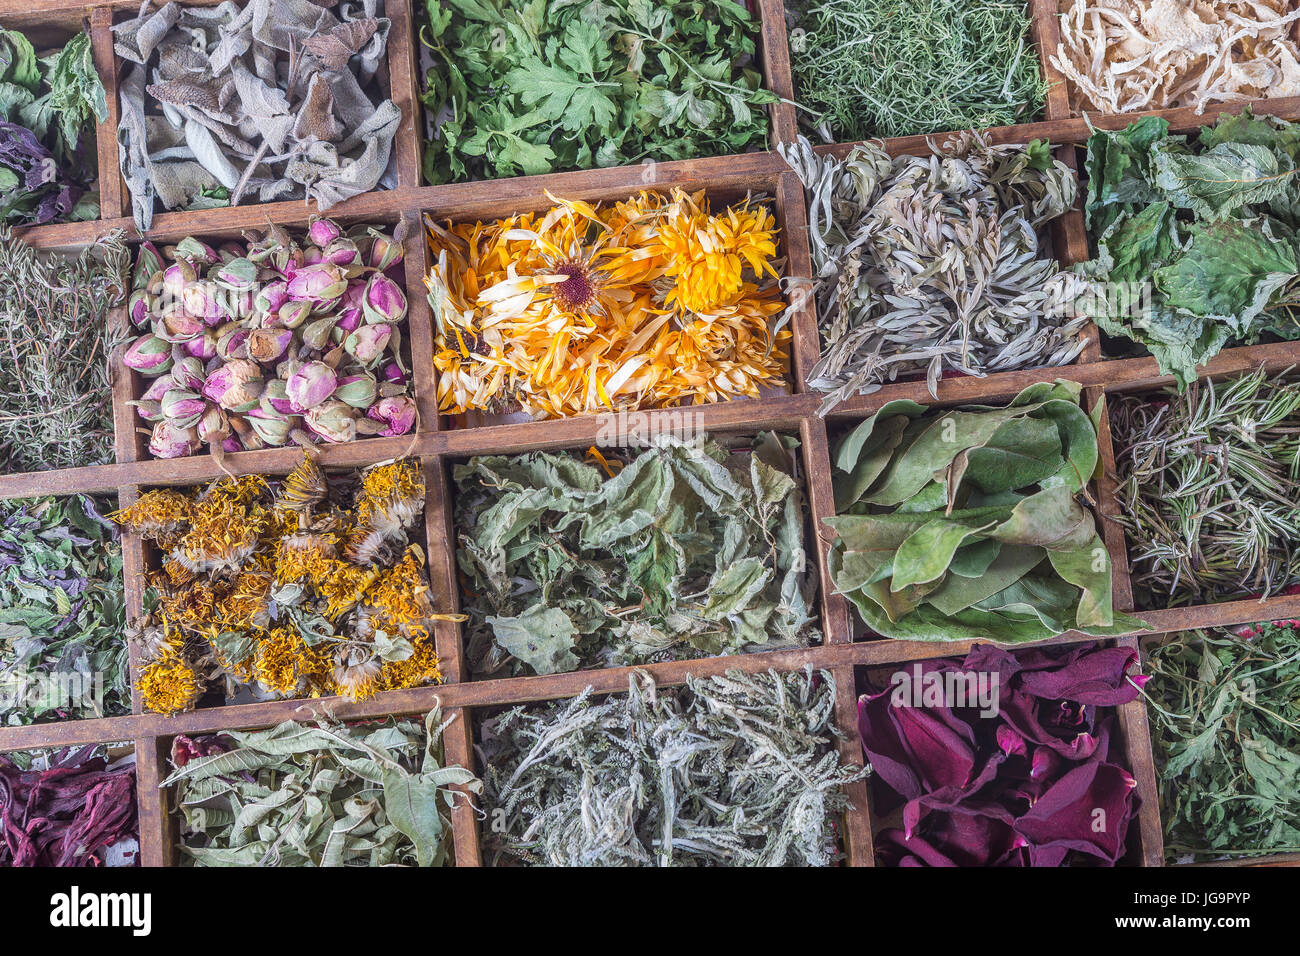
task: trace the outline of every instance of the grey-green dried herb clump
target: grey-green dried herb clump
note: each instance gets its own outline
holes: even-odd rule
[[[830,673],[806,671],[749,675],[738,671],[707,679],[688,678],[685,689],[659,689],[644,672],[631,675],[628,692],[593,702],[589,691],[567,702],[510,710],[483,723],[478,749],[484,772],[485,846],[488,862],[567,866],[731,866],[829,865],[839,858],[836,835],[837,816],[852,811],[842,787],[866,775],[860,767],[841,765],[834,743],[835,685]]]
[[[816,300],[823,351],[808,380],[811,387],[828,393],[821,414],[854,394],[869,394],[895,378],[924,372],[932,395],[945,368],[969,375],[1068,364],[1082,351],[1087,320],[1072,307],[1085,284],[1078,276],[1064,272],[1042,243],[1041,228],[1073,207],[1078,190],[1073,170],[1053,158],[1045,141],[1024,146],[993,146],[974,133],[954,137],[927,156],[889,157],[877,143],[860,144],[843,160],[815,154],[806,138],[778,147],[804,183],[814,278],[808,289]]]
[[[458,785],[476,792],[480,784],[467,769],[444,765],[441,739],[446,725],[436,707],[423,721],[391,718],[381,724],[341,725],[325,719],[312,726],[289,721],[269,730],[176,738],[171,755],[174,771],[162,786],[176,786],[175,801],[185,822],[181,848],[188,862],[203,866],[448,866],[451,848],[449,812],[459,794]]]
[[[814,562],[803,545],[805,510],[791,439],[765,432],[752,439],[691,442],[666,436],[656,445],[629,458],[614,478],[569,452],[477,457],[455,468],[458,562],[466,580],[469,659],[476,675],[539,673],[804,646],[817,641]]]
[[[100,239],[76,257],[39,254],[5,227],[0,227],[0,474],[102,464],[114,459],[111,353],[125,338],[125,332],[110,332],[109,311],[123,299],[130,252],[117,235]]]
[[[1217,383],[1197,380],[1181,395],[1173,387],[1156,396],[1130,395],[1113,400],[1111,415],[1120,508],[1117,518],[1125,527],[1136,597],[1143,607],[1157,608],[1215,601],[1252,594],[1270,595],[1300,580],[1300,384],[1284,375],[1269,378],[1262,367],[1258,372]]]
[[[342,200],[396,182],[390,169],[393,141],[402,116],[381,83],[390,19],[376,16],[379,0],[351,0],[333,5],[307,0],[249,0],[243,5],[227,0],[214,7],[189,7],[169,1],[152,14],[146,1],[140,16],[114,25],[115,51],[131,64],[123,74],[120,89],[122,116],[118,132],[123,176],[127,179],[138,228],[149,228],[156,201],[165,210],[210,208],[255,200],[315,199],[321,211]]]
[[[1152,676],[1145,689],[1150,706],[1153,745],[1160,774],[1161,815],[1165,826],[1165,848],[1169,862],[1300,851],[1300,714],[1300,622],[1289,620],[1248,626],[1233,633],[1224,630],[1185,632],[1163,638],[1148,648],[1147,669]]]
[[[828,141],[849,142],[876,137],[893,137],[1030,122],[1041,114],[1048,87],[1029,33],[1032,20],[1025,0],[793,0],[787,4],[795,98],[807,112],[800,118]]]

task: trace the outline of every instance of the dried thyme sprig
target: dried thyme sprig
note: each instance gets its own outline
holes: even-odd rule
[[[5,227],[0,227],[0,473],[79,467],[113,460],[112,376],[108,359],[125,335],[109,331],[108,311],[123,300],[130,253],[118,235],[100,239],[75,258],[40,254]]]
[[[1027,122],[1041,114],[1047,87],[1029,33],[1031,18],[1024,0],[800,0],[787,4],[791,23],[790,44],[796,99],[807,110],[806,125],[816,126],[826,141],[850,142],[880,136],[902,136]]]
[[[828,865],[838,858],[835,829],[837,815],[850,808],[842,787],[866,774],[859,766],[841,766],[833,745],[835,685],[830,673],[806,671],[749,675],[736,670],[708,679],[689,678],[685,689],[658,689],[643,671],[629,677],[629,692],[593,702],[588,691],[569,701],[532,708],[517,708],[488,720],[481,729],[479,752],[484,772],[485,846],[492,864],[516,862],[550,865]]]
[[[1161,776],[1160,792],[1167,858],[1171,861],[1300,851],[1300,794],[1295,786],[1300,772],[1300,621],[1288,620],[1225,630],[1185,632],[1167,637],[1149,647],[1147,669],[1152,676],[1147,688],[1156,757]]]
[[[816,155],[805,138],[779,148],[805,185],[816,302],[824,354],[810,374],[811,387],[828,392],[821,414],[852,395],[876,392],[885,381],[924,370],[933,395],[944,367],[973,375],[1013,369],[1068,364],[1083,350],[1086,319],[1072,308],[1084,284],[1040,248],[1039,229],[1071,208],[1078,192],[1074,172],[1053,157],[1043,140],[1024,146],[993,146],[975,133],[954,136],[930,155],[890,157],[875,143],[860,144],[843,161]]]
[[[1171,387],[1158,396],[1123,396],[1112,402],[1112,431],[1116,448],[1120,521],[1127,530],[1136,595],[1146,608],[1219,600],[1247,593],[1271,594],[1297,581],[1300,568],[1300,384],[1284,375],[1270,377],[1262,370],[1223,382],[1197,381],[1181,396]]]

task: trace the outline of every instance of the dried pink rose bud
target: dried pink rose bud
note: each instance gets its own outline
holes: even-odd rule
[[[385,381],[394,384],[406,384],[408,377],[406,372],[398,362],[390,362],[384,367],[382,375]]]
[[[337,378],[333,369],[321,362],[308,362],[296,370],[288,379],[285,386],[287,397],[294,407],[294,411],[299,413],[318,406],[333,394],[337,386]]]
[[[357,432],[356,418],[357,413],[343,402],[331,399],[305,412],[304,420],[308,428],[315,434],[328,441],[337,443],[355,440]]]
[[[171,375],[160,376],[152,380],[149,386],[141,397],[143,401],[161,402],[162,396],[177,386],[175,379],[175,368]]]
[[[217,406],[209,405],[197,424],[197,433],[200,440],[205,443],[212,444],[223,441],[231,435],[231,430],[226,413]]]
[[[220,256],[212,247],[193,237],[187,237],[175,246],[175,258],[182,260],[187,260],[205,265],[210,265],[220,261]]]
[[[323,351],[329,345],[333,331],[336,325],[336,320],[330,316],[307,323],[303,328],[302,335],[302,341],[305,346],[316,351]]]
[[[375,379],[367,374],[340,377],[333,396],[354,408],[361,409],[367,408],[374,403],[377,392],[377,384]]]
[[[247,342],[250,334],[249,330],[233,325],[219,334],[216,345],[216,356],[225,361],[248,359]]]
[[[350,307],[343,310],[339,315],[337,321],[337,326],[345,332],[351,332],[359,328],[363,320],[363,312],[361,308],[355,307]]]
[[[368,368],[381,360],[392,337],[392,327],[386,324],[375,324],[373,325],[364,325],[348,335],[344,341],[344,350],[364,366]]]
[[[149,241],[144,241],[139,248],[133,274],[133,290],[145,289],[153,277],[164,270],[164,260],[155,245]]]
[[[195,392],[182,389],[172,389],[165,393],[161,401],[162,414],[179,426],[186,427],[197,424],[199,417],[206,411],[207,403]]]
[[[171,347],[169,343],[154,335],[143,335],[134,341],[123,356],[122,361],[125,366],[138,371],[147,376],[158,376],[170,370],[173,360]]]
[[[186,313],[203,320],[207,325],[216,326],[229,317],[229,311],[223,301],[224,297],[219,287],[214,283],[207,281],[199,281],[186,286],[181,300]]]
[[[166,419],[156,422],[150,436],[149,451],[156,458],[175,458],[187,456],[199,450],[201,446],[198,436],[197,430],[194,426],[182,427]]]
[[[291,426],[289,418],[283,415],[258,408],[248,412],[247,420],[258,438],[268,446],[282,446],[287,442]]]
[[[404,253],[403,244],[393,237],[371,229],[370,233],[373,239],[366,258],[366,265],[381,271],[381,272],[402,261]]]
[[[148,324],[153,305],[153,297],[143,289],[138,289],[132,292],[129,302],[129,312],[132,323],[139,328],[143,328]]]
[[[263,387],[262,371],[254,362],[244,359],[236,359],[217,368],[206,378],[202,391],[205,396],[229,411],[238,412],[246,411],[256,406]]]
[[[348,266],[360,262],[360,253],[355,243],[350,239],[344,237],[335,240],[324,248],[322,255],[323,261],[341,266]]]
[[[189,341],[203,334],[206,326],[201,318],[188,314],[185,310],[177,306],[173,306],[160,317],[154,321],[152,326],[154,334],[168,342],[180,343]]]
[[[316,245],[323,248],[327,246],[343,235],[343,230],[333,221],[327,218],[313,218],[310,222],[308,229],[309,239]]]
[[[301,325],[311,311],[312,302],[307,300],[285,302],[279,309],[276,314],[277,323],[285,328],[294,329]]]
[[[268,380],[265,385],[259,404],[264,410],[273,411],[288,415],[295,414],[293,404],[287,397],[286,382],[282,379],[277,378]]]
[[[136,408],[138,416],[146,422],[154,423],[163,419],[160,400],[142,400],[129,401],[129,405]]]
[[[379,434],[384,437],[400,436],[409,432],[414,425],[416,416],[416,407],[413,400],[405,396],[382,399],[367,411],[367,417],[387,425]]]
[[[256,285],[258,273],[257,266],[250,260],[246,258],[237,258],[222,264],[213,269],[210,275],[217,281],[228,288],[241,291],[251,289]]]
[[[202,335],[183,344],[182,349],[187,354],[205,362],[214,358],[217,354],[218,337],[216,330],[208,329]]]
[[[291,299],[309,301],[316,304],[330,303],[342,296],[347,289],[347,282],[338,266],[331,263],[322,262],[299,268],[288,281],[288,292]]]
[[[255,310],[264,313],[276,313],[289,299],[287,288],[287,281],[283,279],[272,279],[257,292],[254,302]]]
[[[288,329],[253,329],[248,333],[247,346],[248,357],[256,362],[267,363],[273,362],[285,354],[293,341],[293,331]]]
[[[406,316],[408,307],[406,297],[399,285],[380,272],[372,275],[366,287],[363,305],[366,321],[371,324],[401,322]]]
[[[162,293],[171,301],[176,302],[180,301],[187,286],[197,280],[197,274],[193,265],[184,259],[170,265],[164,270]]]

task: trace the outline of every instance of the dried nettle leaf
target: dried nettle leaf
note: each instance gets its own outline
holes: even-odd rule
[[[802,672],[746,674],[736,670],[708,679],[689,677],[685,688],[658,688],[644,671],[631,674],[628,692],[593,701],[590,689],[572,700],[511,710],[483,722],[477,748],[484,773],[485,845],[490,863],[565,866],[826,866],[839,859],[835,819],[851,809],[842,787],[866,775],[860,767],[841,764],[834,743],[835,683],[829,672]]]
[[[814,279],[808,291],[816,298],[823,352],[809,379],[813,388],[828,392],[821,414],[853,394],[869,394],[897,377],[924,372],[932,395],[945,368],[972,376],[1014,369],[1068,364],[1083,350],[1086,319],[1069,308],[1085,284],[1061,267],[1040,244],[1041,227],[1072,208],[1078,190],[1073,170],[1052,158],[1047,144],[1039,140],[1026,146],[993,146],[972,132],[955,137],[929,155],[889,157],[877,143],[860,144],[843,160],[815,154],[806,139],[778,147],[805,185]]]
[[[466,579],[469,659],[476,674],[553,673],[591,667],[804,646],[819,640],[813,599],[817,583],[803,542],[804,502],[792,455],[795,440],[764,432],[744,445],[663,437],[652,447],[628,458],[613,478],[571,453],[536,453],[520,456],[478,456],[455,468],[458,563]]]
[[[1209,602],[1255,594],[1271,595],[1300,580],[1300,392],[1300,383],[1285,375],[1269,377],[1261,367],[1257,372],[1223,381],[1194,381],[1185,393],[1170,388],[1156,395],[1124,395],[1114,401],[1111,413],[1119,502],[1117,520],[1126,527],[1135,596],[1141,606],[1156,608]]]
[[[20,31],[0,29],[0,222],[41,224],[55,221],[96,219],[99,214],[98,195],[90,190],[96,178],[95,121],[108,119],[106,95],[93,62],[89,34],[77,33],[62,48],[40,55]]]
[[[826,520],[837,534],[828,562],[832,582],[855,605],[869,629],[888,637],[932,641],[973,639],[1017,643],[1040,640],[1071,630],[1097,635],[1123,634],[1144,627],[1142,622],[1112,610],[1110,558],[1087,508],[1087,485],[1100,465],[1096,424],[1079,406],[1080,385],[1060,380],[1026,387],[1007,407],[970,406],[935,412],[910,401],[892,401],[839,440],[834,449],[836,517]]]
[[[1248,625],[1232,630],[1189,631],[1166,636],[1146,648],[1151,679],[1146,686],[1154,749],[1160,776],[1161,817],[1164,822],[1166,858],[1173,863],[1300,851],[1300,796],[1295,783],[1300,777],[1300,697],[1295,691],[1300,676],[1300,621],[1287,620]]]
[[[0,726],[70,718],[114,716],[130,712],[121,549],[115,527],[101,515],[106,503],[79,496],[0,502]]]
[[[99,238],[75,257],[42,253],[12,235],[8,226],[0,226],[0,473],[100,465],[114,460],[111,355],[125,337],[125,331],[112,331],[108,312],[125,297],[130,253],[119,234]]]
[[[1197,369],[1227,345],[1300,337],[1300,126],[1270,117],[1254,117],[1248,110],[1240,115],[1223,114],[1214,126],[1203,127],[1198,136],[1169,135],[1167,121],[1149,116],[1119,131],[1095,131],[1088,142],[1086,214],[1097,257],[1075,268],[1091,283],[1079,304],[1104,332],[1145,345],[1165,373],[1174,375],[1182,388],[1194,380]]]
[[[127,180],[138,227],[148,228],[157,204],[166,210],[208,208],[245,200],[315,199],[322,210],[353,195],[396,184],[390,162],[394,135],[401,121],[401,111],[385,93],[378,78],[391,21],[376,15],[378,0],[323,5],[304,0],[251,0],[242,6],[228,0],[214,7],[187,7],[171,2],[114,26],[115,50],[131,64],[120,81],[122,113],[118,134],[123,175]]]
[[[755,52],[761,30],[759,18],[744,3],[689,0],[526,0],[429,0],[419,36],[432,57],[421,98],[427,110],[431,133],[424,156],[425,181],[436,183],[611,166],[648,160],[662,161],[741,152],[764,147],[769,123],[765,107],[779,98],[764,88]]]
[[[343,725],[323,717],[314,726],[288,721],[270,730],[175,738],[172,751],[173,772],[161,786],[175,786],[175,803],[185,820],[181,846],[187,862],[200,866],[442,866],[450,864],[450,811],[462,787],[477,793],[481,784],[468,769],[444,765],[442,735],[448,724],[437,707],[422,721],[390,718],[380,723]]]

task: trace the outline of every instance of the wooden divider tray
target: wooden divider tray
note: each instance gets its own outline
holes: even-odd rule
[[[427,480],[425,533],[433,598],[439,610],[459,608],[449,465],[471,455],[587,446],[597,441],[601,417],[468,426],[437,414],[432,322],[423,282],[427,261],[422,218],[487,218],[550,204],[546,194],[591,201],[624,197],[643,188],[684,187],[726,196],[761,192],[773,198],[791,276],[812,276],[800,180],[775,151],[448,185],[421,185],[421,117],[417,30],[424,4],[409,0],[383,0],[383,14],[392,20],[387,67],[392,97],[404,115],[395,144],[397,187],[358,196],[329,211],[342,224],[408,222],[405,256],[410,348],[421,424],[415,434],[320,447],[321,464],[330,469],[352,468],[409,454],[421,460]],[[694,426],[716,432],[784,431],[797,437],[809,510],[808,535],[817,537],[822,644],[805,649],[644,665],[642,669],[665,686],[735,668],[750,672],[814,666],[835,675],[842,759],[861,763],[854,679],[859,670],[966,653],[970,642],[937,644],[881,639],[855,641],[850,606],[828,586],[825,561],[831,535],[821,519],[834,514],[828,435],[900,397],[938,406],[1005,402],[1030,383],[1067,378],[1082,384],[1088,410],[1106,393],[1141,391],[1166,383],[1152,358],[1106,359],[1094,327],[1082,356],[1072,366],[941,380],[936,404],[921,381],[896,383],[839,405],[826,420],[816,415],[822,398],[805,381],[820,352],[816,315],[808,308],[794,316],[789,393],[691,407]],[[177,820],[160,785],[174,735],[272,726],[286,719],[309,717],[326,705],[340,720],[424,713],[438,700],[453,722],[446,736],[446,762],[473,767],[473,716],[482,709],[573,696],[589,686],[599,693],[626,691],[631,667],[472,682],[462,653],[460,625],[438,622],[435,638],[446,682],[442,685],[384,692],[361,702],[289,700],[203,708],[169,717],[143,712],[137,698],[131,715],[0,729],[0,752],[131,739],[137,750],[141,856],[144,865],[177,865]],[[102,219],[24,228],[23,238],[42,249],[74,249],[116,229],[139,240],[118,168],[118,61],[113,52],[111,24],[138,12],[139,1],[0,0],[0,24],[57,35],[87,27],[110,104],[110,117],[97,128]],[[129,402],[139,384],[120,374],[115,385],[116,463],[61,471],[0,475],[0,499],[79,492],[116,494],[124,507],[145,488],[202,484],[224,473],[210,455],[158,461],[149,458]],[[277,202],[195,212],[158,213],[146,238],[165,243],[189,236],[224,238],[273,223],[305,227],[315,207],[302,202]],[[1164,859],[1155,768],[1142,698],[1119,708],[1123,746],[1142,801],[1130,862],[1159,867]],[[1076,169],[1091,126],[1120,129],[1138,115],[1073,117],[1057,74],[1044,63],[1052,87],[1042,121],[990,130],[993,142],[1018,144],[1044,138]],[[1156,634],[1300,616],[1300,595],[1139,613]],[[1114,454],[1105,420],[1099,438],[1106,472],[1094,490],[1113,569],[1116,609],[1133,609],[1124,532],[1114,520]],[[787,100],[793,98],[783,6],[779,0],[750,0],[762,18],[761,60],[767,87]],[[1300,363],[1300,342],[1226,349],[1201,371],[1217,378],[1263,366],[1275,371]],[[842,823],[847,864],[872,866],[872,820],[865,783],[849,788],[854,809]],[[223,465],[234,474],[285,475],[302,457],[291,447],[228,454]],[[141,538],[127,533],[122,540],[128,617],[142,613],[146,551]],[[1077,209],[1057,222],[1052,237],[1057,257],[1069,265],[1089,256],[1082,213]],[[456,865],[480,865],[478,819],[463,805],[452,812]],[[1036,49],[1056,46],[1055,0],[1032,0]],[[796,137],[795,107],[785,102],[770,107],[772,144]],[[1253,102],[1254,111],[1300,120],[1300,98]],[[1220,111],[1201,116],[1190,110],[1160,111],[1176,131],[1194,130]],[[925,151],[926,136],[885,141],[893,155]],[[638,412],[650,424],[681,411]],[[850,143],[820,148],[843,155]],[[1072,632],[1056,642],[1089,640]],[[1136,649],[1137,634],[1117,639]],[[112,320],[126,326],[124,305]]]

